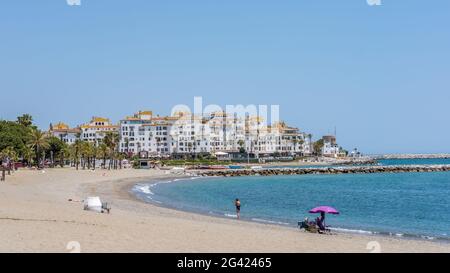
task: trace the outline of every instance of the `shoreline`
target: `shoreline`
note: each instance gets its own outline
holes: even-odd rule
[[[198,214],[203,216],[237,221],[233,217],[229,217],[222,213],[214,212],[208,213],[203,211],[192,209],[182,209],[168,203],[164,203],[154,200],[145,201],[144,198],[140,198],[136,192],[133,193],[133,189],[140,184],[151,185],[156,185],[160,183],[184,182],[188,182],[192,180],[192,176],[187,176],[183,177],[179,177],[173,178],[167,177],[159,179],[157,178],[153,178],[147,181],[136,182],[128,184],[127,186],[129,194],[134,200],[150,205],[173,210],[188,213]],[[416,234],[393,233],[381,231],[351,229],[336,227],[332,229],[332,235],[341,236],[350,235],[387,238],[392,238],[402,240],[412,240],[422,242],[432,242],[443,244],[448,244],[450,247],[450,238],[446,238]],[[245,222],[289,228],[303,233],[295,224],[267,219],[260,219],[241,217],[240,221],[245,221]],[[218,176],[200,176],[196,179],[211,179]]]
[[[227,253],[244,252],[256,253],[331,252],[369,252],[368,243],[375,240],[381,245],[382,252],[450,252],[449,244],[366,235],[341,234],[329,236],[310,234],[288,227],[201,215],[157,206],[137,200],[130,191],[131,187],[139,182],[172,177],[179,178],[183,176],[155,170],[77,171],[70,169],[50,169],[44,173],[28,170],[20,170],[9,177],[6,183],[0,183],[0,252],[68,252],[67,243],[75,241],[80,243],[82,252],[178,252],[182,253],[203,252],[223,252]],[[110,202],[112,206],[111,214],[100,214],[83,210],[81,202],[68,202],[69,198],[82,200],[88,196],[99,196],[104,201]]]

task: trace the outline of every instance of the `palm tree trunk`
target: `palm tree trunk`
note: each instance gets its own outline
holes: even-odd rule
[[[38,147],[35,148],[36,158],[36,165],[38,169],[40,168],[40,164],[39,151]]]
[[[60,157],[60,167],[63,168],[64,166],[64,154],[62,153]]]
[[[76,170],[79,170],[79,166],[78,153],[78,148],[76,148],[75,155],[75,160]]]

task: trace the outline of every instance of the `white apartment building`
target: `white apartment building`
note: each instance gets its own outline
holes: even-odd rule
[[[120,139],[119,148],[120,152],[135,154],[146,152],[151,155],[195,154],[210,153],[210,146],[209,132],[204,131],[206,127],[202,122],[202,118],[180,113],[170,117],[154,117],[151,111],[141,111],[130,117],[127,117],[120,122]]]
[[[307,154],[309,151],[310,138],[305,134],[300,132],[298,128],[290,127],[281,122],[270,126],[264,127],[257,132],[256,138],[253,138],[253,148],[256,154],[263,156],[268,156],[276,154],[283,156],[291,156],[304,154],[304,147],[308,148]]]
[[[288,156],[311,153],[311,136],[299,132],[299,128],[288,127],[285,123],[280,123],[273,126],[264,126],[262,118],[246,116],[244,118],[222,112],[213,113],[203,116],[180,112],[168,117],[153,116],[152,111],[141,111],[120,121],[119,132],[120,136],[119,151],[131,154],[138,154],[144,152],[150,155],[167,155],[178,156],[200,154],[214,154],[219,152],[234,153],[239,153],[242,148],[256,157],[269,156],[276,154]]]
[[[93,117],[89,123],[80,126],[81,132],[81,140],[88,141],[94,143],[98,145],[104,138],[107,132],[118,132],[119,126],[112,124],[109,119],[101,117]]]
[[[337,145],[335,136],[323,136],[323,141],[322,154],[323,156],[332,157],[338,157],[340,153],[340,147]]]
[[[70,145],[74,143],[77,140],[81,133],[81,131],[79,128],[75,128],[71,129],[68,125],[62,122],[60,122],[55,125],[50,125],[49,131],[49,135],[54,136],[58,138],[62,141]]]

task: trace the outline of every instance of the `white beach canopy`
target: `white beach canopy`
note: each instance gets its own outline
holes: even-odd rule
[[[86,210],[93,211],[101,213],[102,211],[102,203],[99,197],[88,197],[84,202],[84,209]]]

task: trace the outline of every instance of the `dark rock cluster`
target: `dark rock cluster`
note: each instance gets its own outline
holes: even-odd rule
[[[292,175],[321,174],[350,174],[385,173],[395,173],[418,172],[441,172],[450,171],[450,165],[403,165],[401,166],[357,166],[335,167],[298,168],[288,168],[266,169],[254,169],[232,170],[218,170],[199,172],[198,175],[203,176],[221,176],[225,177],[248,176],[257,176]]]

